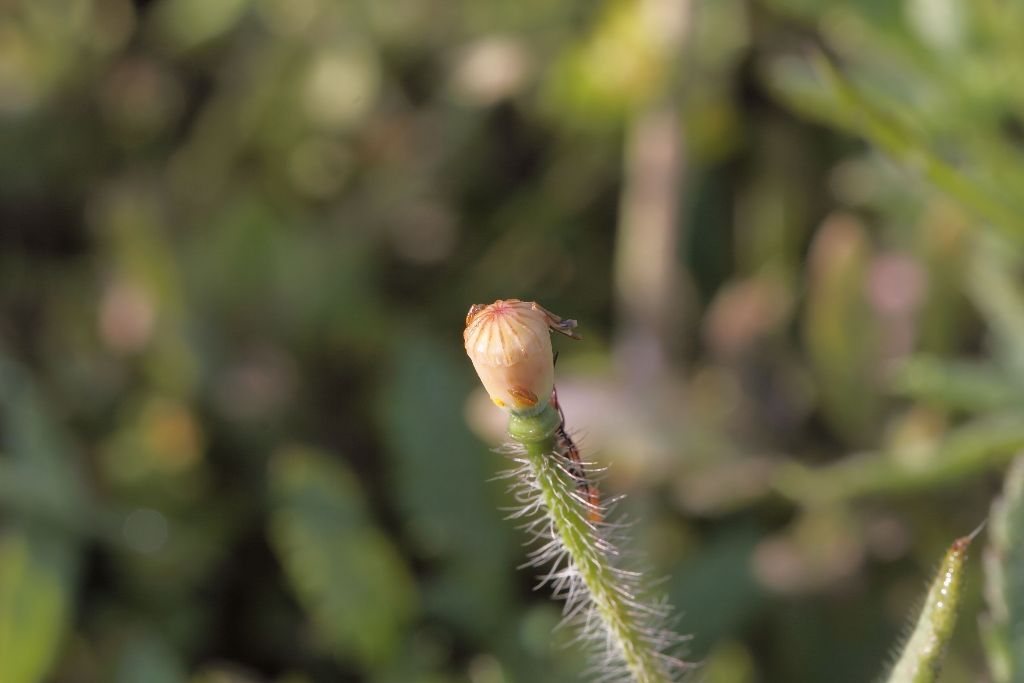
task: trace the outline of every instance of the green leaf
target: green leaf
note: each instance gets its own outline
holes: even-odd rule
[[[774,484],[783,495],[807,504],[819,504],[873,495],[910,493],[962,482],[965,477],[1002,465],[1012,458],[1024,445],[1024,419],[1018,412],[983,416],[952,430],[937,444],[920,452],[863,453],[849,456],[832,465],[811,469],[792,462],[780,469]]]
[[[1018,457],[1011,466],[1006,476],[1002,497],[994,501],[990,515],[989,540],[984,557],[986,579],[985,590],[989,611],[982,625],[991,674],[995,683],[1019,683],[1024,681],[1024,457]]]
[[[712,538],[697,557],[679,567],[669,584],[671,603],[685,608],[684,625],[695,630],[688,646],[695,658],[701,658],[713,650],[718,642],[740,631],[767,603],[767,593],[752,573],[753,555],[760,538],[759,530],[751,524],[740,524],[723,529]]]
[[[137,683],[143,681],[147,683],[184,683],[187,679],[184,666],[179,656],[167,642],[155,634],[143,633],[132,637],[122,648],[117,665],[115,683]]]
[[[404,343],[396,348],[393,374],[378,405],[392,463],[395,498],[411,541],[422,555],[434,559],[437,573],[427,579],[426,607],[431,613],[452,621],[472,632],[492,632],[505,625],[512,603],[510,585],[519,554],[513,539],[513,525],[504,523],[497,508],[509,502],[500,498],[506,486],[491,479],[510,465],[507,460],[492,453],[468,432],[461,406],[473,385],[468,376],[471,367],[467,358],[461,368],[452,354],[433,342],[411,333],[403,335]]]
[[[251,3],[247,0],[168,0],[157,7],[156,22],[165,38],[174,48],[184,51],[192,49],[229,31],[241,18]]]
[[[988,222],[1012,241],[1020,243],[1024,229],[1017,207],[1008,203],[1003,193],[997,191],[987,182],[948,161],[935,152],[933,142],[920,131],[899,107],[882,96],[865,92],[823,55],[817,55],[811,61],[814,76],[810,78],[806,63],[800,64],[792,61],[781,63],[770,78],[775,91],[795,108],[835,126],[846,129],[865,138],[894,160],[919,174],[954,200]]]
[[[887,683],[932,683],[938,679],[945,651],[954,629],[960,604],[968,548],[974,535],[958,539],[951,545],[931,585],[915,627],[900,656],[887,679]]]
[[[994,236],[989,236],[979,242],[972,255],[967,280],[968,292],[972,301],[984,317],[993,338],[993,346],[999,357],[1011,371],[1011,378],[1024,385],[1024,288],[1020,283],[1020,254],[1009,243]]]
[[[269,536],[295,593],[313,621],[317,635],[341,658],[350,659],[369,671],[391,660],[415,611],[416,594],[412,578],[397,549],[371,521],[359,483],[345,465],[323,453],[303,447],[294,447],[278,452],[271,460],[269,474],[273,509]]]
[[[0,679],[6,683],[36,683],[43,681],[56,656],[69,614],[69,590],[73,575],[73,558],[66,544],[49,540],[42,535],[23,531],[12,531],[0,539]]]
[[[49,412],[42,397],[38,394],[28,373],[18,365],[6,359],[0,351],[0,432],[3,436],[4,451],[10,455],[10,463],[29,479],[45,486],[47,500],[58,502],[69,511],[82,499],[75,464],[66,435]]]
[[[870,249],[863,227],[853,217],[835,216],[822,227],[813,244],[810,259],[810,278],[804,334],[817,383],[822,411],[830,422],[850,443],[864,445],[876,431],[879,414],[878,390],[871,380],[878,363],[877,323],[870,310],[864,293]]]
[[[82,498],[71,452],[60,428],[37,393],[27,372],[0,356],[0,432],[6,453],[3,473],[16,474],[16,481],[26,482],[38,498],[38,506],[12,510],[9,523],[0,537],[0,681],[7,683],[37,683],[43,680],[57,656],[69,617],[71,598],[77,567],[77,543],[67,532],[67,527],[52,524],[55,518],[67,519],[70,513],[80,508]]]
[[[963,361],[949,361],[935,357],[922,355],[909,358],[896,372],[892,380],[892,388],[897,394],[951,408],[976,413],[1009,407],[1019,403],[1024,396],[1024,390],[1007,379],[1006,374],[992,364]]]

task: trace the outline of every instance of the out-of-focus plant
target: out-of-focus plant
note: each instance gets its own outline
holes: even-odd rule
[[[1015,151],[1024,110],[1016,85],[1020,74],[1004,66],[1020,60],[1020,44],[1006,29],[1023,18],[1020,3],[980,3],[920,2],[898,3],[875,12],[838,1],[813,8],[786,0],[769,3],[792,16],[819,21],[831,55],[779,60],[768,73],[775,91],[799,110],[864,137],[884,154],[917,174],[972,215],[978,230],[962,241],[966,251],[961,275],[963,287],[991,333],[992,361],[948,360],[932,354],[907,355],[888,379],[893,391],[948,413],[974,415],[971,421],[925,439],[890,447],[885,454],[857,456],[814,472],[796,466],[782,470],[779,489],[803,502],[820,502],[939,486],[963,480],[963,475],[1004,464],[1024,447],[1020,407],[1024,377],[1020,360],[1024,330],[1024,296],[1020,290],[1022,224],[1019,187],[1024,169]],[[989,614],[983,626],[991,673],[997,681],[1019,680],[1016,658],[1020,614],[1014,579],[1024,568],[1013,549],[1019,520],[1020,464],[1010,467],[1003,497],[993,505],[991,539],[986,555]],[[966,544],[962,538],[951,550],[930,593],[918,625],[889,680],[934,681],[961,594],[962,556]]]
[[[984,558],[986,577],[985,591],[987,600],[988,612],[981,621],[983,640],[986,648],[991,676],[996,683],[1013,683],[1024,680],[1024,581],[1021,570],[1024,565],[1024,458],[1018,458],[1011,466],[1007,474],[1002,496],[993,503],[989,525],[989,539]]]
[[[26,371],[7,358],[0,356],[0,402],[4,459],[0,461],[0,476],[3,507],[12,515],[0,533],[0,680],[16,683],[33,683],[45,679],[66,632],[80,565],[79,534],[97,531],[98,520],[92,514],[74,474],[77,458]]]
[[[1008,123],[1024,115],[1019,97],[997,86],[1003,56],[1017,53],[1003,27],[1020,14],[1017,5],[981,3],[949,12],[908,10],[904,21],[884,13],[877,17],[845,3],[829,3],[814,11],[783,0],[776,0],[772,5],[795,16],[819,20],[835,58],[780,59],[769,70],[771,84],[785,100],[802,111],[867,138],[882,151],[925,178],[987,226],[958,241],[965,251],[959,279],[992,335],[993,363],[946,360],[926,352],[901,358],[886,380],[892,392],[950,411],[984,414],[985,424],[959,426],[942,440],[908,449],[895,445],[884,456],[866,456],[840,463],[832,472],[821,472],[821,488],[794,471],[783,474],[781,489],[799,496],[798,489],[812,496],[856,495],[959,480],[961,473],[1006,463],[1020,446],[1018,401],[1024,384],[1020,358],[1024,328],[1024,295],[1016,281],[1023,263],[1018,244],[1024,229],[1012,187],[1022,168],[1004,153],[1013,143]],[[966,70],[988,65],[986,78],[967,77]],[[870,330],[862,321],[855,346],[861,349]],[[841,326],[819,323],[811,329],[838,331]],[[912,282],[891,281],[891,287],[912,287]],[[980,116],[964,117],[965,110],[985,113]],[[956,63],[952,77],[945,69]],[[819,286],[814,296],[827,296]],[[827,272],[842,272],[833,265]]]
[[[929,567],[957,529],[978,523],[996,492],[996,474],[1020,448],[1024,320],[1019,247],[1021,162],[1020,3],[988,0],[527,0],[517,3],[345,0],[7,0],[0,11],[0,338],[4,359],[0,422],[0,680],[137,683],[568,683],[585,668],[577,648],[563,648],[558,611],[514,566],[521,539],[499,512],[516,501],[495,482],[502,459],[479,456],[504,433],[452,337],[463,305],[509,291],[587,317],[588,344],[567,347],[559,363],[559,397],[587,458],[609,467],[601,486],[634,523],[630,534],[695,632],[686,647],[709,683],[752,683],[758,680],[862,682],[876,676]],[[946,679],[979,680],[980,644],[962,624],[948,645]],[[996,649],[1015,621],[993,597],[988,610]],[[972,564],[960,597],[968,616],[981,610]],[[991,538],[1004,577],[1017,575],[1010,544]],[[793,59],[810,41],[830,59]],[[993,654],[993,676],[1013,667]]]

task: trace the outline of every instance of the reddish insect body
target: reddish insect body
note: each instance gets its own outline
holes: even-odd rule
[[[553,389],[550,403],[558,413],[560,421],[556,434],[561,449],[567,457],[571,464],[569,472],[577,481],[577,491],[584,496],[588,504],[587,509],[587,517],[589,521],[595,524],[603,522],[601,507],[600,493],[596,486],[589,480],[578,448],[566,430],[566,422],[564,413],[557,397],[557,389]]]

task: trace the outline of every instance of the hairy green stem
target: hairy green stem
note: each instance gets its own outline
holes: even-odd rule
[[[955,627],[961,596],[968,547],[973,539],[972,535],[957,539],[950,547],[937,574],[932,583],[916,625],[899,658],[887,679],[887,683],[934,683],[938,678],[946,649]]]
[[[671,670],[678,662],[660,651],[671,638],[654,626],[662,615],[658,606],[646,606],[638,601],[631,583],[636,576],[613,565],[609,542],[602,534],[600,525],[592,521],[589,503],[579,492],[580,481],[565,466],[565,446],[557,436],[561,418],[549,404],[536,415],[528,416],[512,414],[509,424],[509,436],[522,447],[525,467],[520,471],[536,494],[537,513],[546,516],[551,537],[546,543],[556,551],[541,554],[546,562],[556,562],[563,556],[567,562],[563,575],[576,584],[563,591],[567,603],[565,612],[585,611],[587,624],[592,631],[589,635],[607,644],[606,660],[618,662],[635,683],[662,683],[674,680]]]

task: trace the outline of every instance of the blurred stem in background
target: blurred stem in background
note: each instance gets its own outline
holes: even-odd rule
[[[649,39],[667,66],[667,86],[651,102],[641,106],[627,123],[623,178],[616,245],[615,278],[616,308],[619,332],[615,351],[620,375],[636,393],[664,377],[671,352],[677,352],[687,318],[686,275],[682,270],[681,235],[686,231],[679,212],[686,174],[686,165],[680,100],[685,77],[685,48],[695,20],[691,0],[640,0],[638,11]]]

